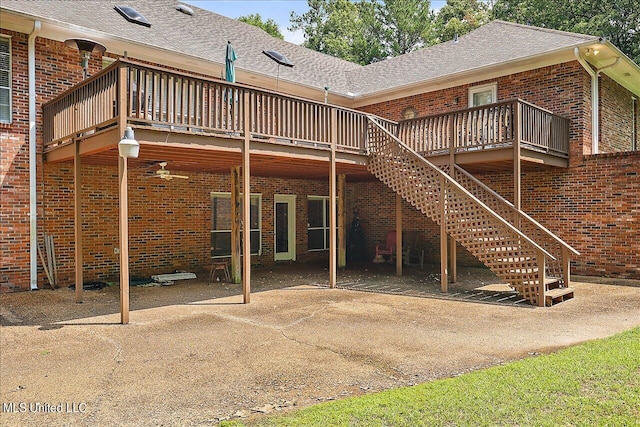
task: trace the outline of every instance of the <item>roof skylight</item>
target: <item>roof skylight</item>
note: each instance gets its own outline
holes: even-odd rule
[[[124,6],[115,6],[115,10],[123,16],[127,21],[138,24],[143,26],[150,27],[151,23],[140,13],[136,9],[132,7]]]
[[[178,4],[180,5],[176,6],[176,10],[177,10],[185,14],[190,16],[194,14],[193,9],[183,4]]]

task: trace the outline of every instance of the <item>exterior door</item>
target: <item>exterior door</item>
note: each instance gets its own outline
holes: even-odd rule
[[[296,260],[296,240],[295,207],[296,195],[274,195],[274,260]]]

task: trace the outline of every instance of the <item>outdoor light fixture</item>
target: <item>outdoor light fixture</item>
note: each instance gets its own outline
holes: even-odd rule
[[[65,44],[70,47],[79,50],[81,54],[81,64],[83,71],[84,79],[88,78],[88,66],[89,60],[93,51],[95,51],[102,54],[106,51],[106,47],[99,43],[91,40],[85,39],[65,39]]]
[[[140,144],[135,140],[133,128],[127,127],[125,131],[124,136],[121,140],[118,145],[119,155],[124,158],[138,158],[139,152]]]

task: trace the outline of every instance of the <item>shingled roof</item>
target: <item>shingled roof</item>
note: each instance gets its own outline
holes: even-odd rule
[[[23,0],[2,0],[0,8],[67,27],[78,26],[109,38],[131,42],[168,52],[174,52],[217,63],[223,63],[227,40],[231,41],[238,54],[237,69],[272,76],[277,74],[277,65],[263,54],[261,50],[275,50],[285,55],[296,65],[292,68],[280,67],[280,79],[319,89],[330,85],[332,92],[344,94],[357,93],[362,96],[432,81],[439,78],[492,67],[513,61],[531,58],[597,41],[598,37],[564,32],[498,21],[494,21],[459,38],[458,42],[450,41],[376,63],[364,67],[271,37],[260,29],[193,6],[194,14],[190,16],[177,11],[176,7],[180,2],[173,0],[46,1],[42,2]],[[146,27],[128,22],[113,9],[117,5],[131,6],[144,15],[152,26]]]
[[[495,20],[461,37],[456,41],[449,41],[376,63],[370,64],[365,67],[347,72],[351,80],[352,91],[364,94],[369,94],[462,73],[541,55],[598,41],[598,37],[522,25]]]
[[[262,50],[275,50],[286,56],[296,65],[292,68],[280,67],[280,79],[320,89],[327,85],[337,92],[345,93],[349,91],[345,72],[360,68],[361,66],[272,37],[259,28],[189,5],[195,11],[192,16],[177,11],[176,7],[181,3],[175,0],[106,0],[87,1],[67,0],[49,1],[1,0],[0,8],[67,26],[72,25],[98,32],[110,38],[126,40],[166,51],[175,52],[218,63],[224,63],[227,40],[232,42],[237,54],[236,68],[275,77],[278,71],[275,63],[263,54]],[[151,23],[150,28],[126,21],[114,8],[116,6],[132,6]]]

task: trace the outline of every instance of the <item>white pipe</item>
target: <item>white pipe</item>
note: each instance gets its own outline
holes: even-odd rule
[[[588,73],[591,77],[591,89],[592,111],[592,154],[598,154],[599,142],[599,101],[598,74],[580,55],[579,48],[575,47],[574,50],[574,55],[578,61]]]
[[[29,119],[29,188],[30,211],[29,213],[30,231],[30,290],[38,290],[37,263],[37,208],[36,173],[37,159],[36,152],[37,148],[36,139],[36,112],[35,63],[35,40],[41,29],[41,21],[35,21],[33,30],[28,37],[28,63]]]

